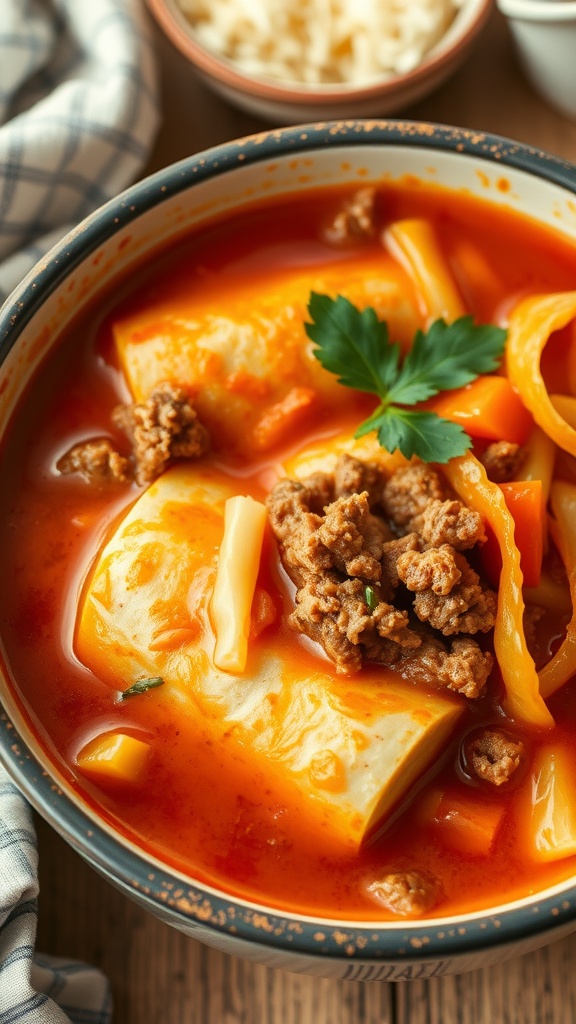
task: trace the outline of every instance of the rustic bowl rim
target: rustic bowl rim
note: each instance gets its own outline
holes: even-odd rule
[[[99,825],[59,787],[56,768],[53,777],[44,770],[5,712],[0,713],[0,762],[31,804],[84,858],[127,894],[136,895],[160,916],[169,917],[179,928],[208,926],[215,931],[262,946],[302,955],[351,962],[434,962],[497,948],[541,934],[544,943],[576,919],[576,883],[571,881],[554,887],[551,895],[538,895],[484,912],[422,921],[356,922],[296,914],[238,898],[183,877],[165,866],[158,872],[144,854],[103,823]],[[0,309],[0,366],[23,330],[48,297],[86,257],[133,220],[196,183],[241,167],[283,156],[345,146],[405,146],[473,156],[502,168],[514,168],[576,194],[576,167],[565,161],[519,142],[491,134],[437,124],[385,119],[320,123],[268,131],[217,146],[161,170],[134,185],[96,211],[60,241],[15,290]]]

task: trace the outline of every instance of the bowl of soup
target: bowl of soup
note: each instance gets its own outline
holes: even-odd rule
[[[0,477],[5,503],[0,531],[2,762],[30,802],[95,869],[162,920],[220,949],[297,971],[360,980],[424,978],[486,965],[558,938],[575,928],[576,808],[571,781],[575,768],[576,699],[573,595],[576,577],[576,178],[570,165],[508,140],[428,123],[358,121],[287,128],[233,142],[178,163],[137,184],[82,223],[43,260],[5,304],[1,316]]]

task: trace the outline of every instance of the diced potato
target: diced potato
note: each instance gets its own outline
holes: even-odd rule
[[[161,676],[165,682],[152,695],[162,722],[177,721],[179,730],[210,737],[233,773],[235,758],[254,765],[255,777],[261,770],[279,799],[299,803],[310,827],[356,845],[392,810],[441,751],[464,706],[456,697],[427,693],[378,666],[354,678],[338,677],[331,667],[307,656],[296,642],[292,650],[268,637],[249,644],[246,672],[238,676],[219,670],[214,663],[215,638],[210,623],[209,609],[223,529],[224,502],[231,494],[229,478],[205,467],[177,466],[162,476],[135,503],[102,552],[88,584],[78,626],[76,649],[79,658],[113,688],[122,689],[141,676]],[[167,635],[175,639],[159,645],[158,638]]]
[[[538,861],[554,861],[576,854],[576,800],[574,786],[574,771],[566,752],[560,747],[555,748],[547,747],[537,753],[532,775],[531,797],[532,801],[531,829],[533,853]]]
[[[77,754],[77,764],[82,772],[101,780],[129,783],[139,781],[151,751],[149,744],[130,735],[120,732],[111,732],[94,738]]]
[[[337,405],[339,409],[355,406],[354,392],[338,383],[336,377],[324,369],[313,354],[313,346],[306,335],[307,307],[311,290],[336,296],[340,292],[360,307],[373,306],[380,317],[389,321],[391,337],[408,345],[421,322],[408,278],[385,252],[358,259],[347,259],[314,275],[313,268],[270,274],[263,284],[262,274],[227,284],[225,308],[222,306],[221,288],[206,280],[178,302],[158,300],[145,309],[114,324],[114,334],[120,363],[135,401],[144,400],[158,383],[169,379],[188,389],[217,449],[251,452],[274,447],[312,406]]]

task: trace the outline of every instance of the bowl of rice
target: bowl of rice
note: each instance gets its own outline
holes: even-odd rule
[[[461,65],[485,24],[492,8],[492,0],[397,0],[392,4],[374,0],[148,0],[150,9],[170,40],[186,56],[205,83],[229,102],[268,121],[284,124],[336,117],[361,117],[393,114],[435,89]]]

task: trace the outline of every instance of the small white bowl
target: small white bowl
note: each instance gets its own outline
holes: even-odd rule
[[[564,116],[576,120],[576,0],[497,0],[497,7],[507,18],[521,64],[529,81],[540,96]]]
[[[363,84],[307,84],[281,81],[247,74],[233,62],[205,48],[197,41],[193,27],[182,11],[177,0],[147,0],[152,13],[172,43],[184,54],[205,84],[231,103],[250,113],[278,124],[291,124],[317,120],[387,115],[397,112],[440,86],[463,62],[487,21],[492,7],[492,0],[465,0],[442,39],[428,51],[421,63],[409,72],[385,77]]]

